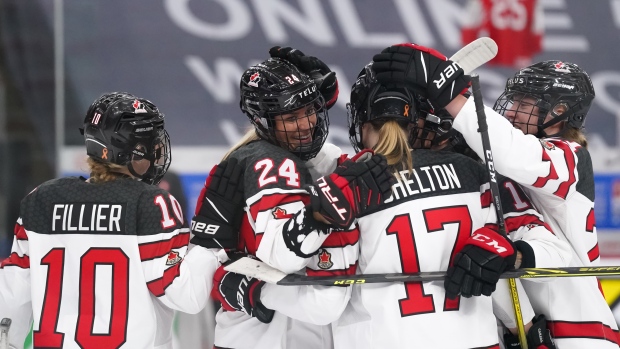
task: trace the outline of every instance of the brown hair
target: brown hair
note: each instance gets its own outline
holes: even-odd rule
[[[588,143],[585,135],[582,130],[583,129],[571,128],[573,127],[569,127],[562,133],[561,137],[567,140],[575,142],[587,149],[587,147]]]
[[[120,172],[124,167],[116,164],[107,162],[103,162],[92,157],[88,157],[87,161],[90,171],[90,183],[99,183],[111,181],[118,179],[120,177],[126,177],[127,175]]]
[[[393,171],[399,172],[405,170],[409,171],[411,174],[413,171],[413,159],[411,151],[408,144],[408,138],[406,132],[396,120],[388,120],[381,123],[370,122],[374,129],[379,130],[379,141],[374,147],[374,151],[385,156],[388,164]]]

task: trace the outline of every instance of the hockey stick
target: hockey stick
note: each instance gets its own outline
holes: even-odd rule
[[[462,48],[449,58],[449,60],[456,62],[461,66],[465,74],[470,74],[475,69],[489,61],[497,55],[498,47],[494,40],[488,37],[482,37],[473,41]]]
[[[478,131],[481,136],[482,144],[485,157],[485,162],[489,176],[490,189],[494,204],[497,217],[498,232],[509,239],[506,231],[500,194],[497,181],[497,178],[494,166],[486,119],[478,75],[471,75],[472,88],[472,92],[478,120]],[[521,309],[516,281],[514,278],[509,278],[509,285],[512,302],[517,325],[519,342],[522,349],[528,348]]]
[[[287,286],[313,285],[330,286],[379,283],[443,281],[446,275],[446,271],[432,272],[424,272],[407,274],[403,273],[326,276],[311,276],[295,274],[286,274],[254,258],[243,257],[236,261],[225,266],[224,270],[253,277],[264,281],[268,283]],[[515,278],[528,279],[534,278],[565,277],[606,276],[620,276],[620,266],[602,266],[600,267],[574,267],[552,268],[525,268],[507,271],[500,276],[501,279]]]
[[[12,321],[10,318],[3,318],[0,322],[0,349],[8,349],[10,348],[9,339],[9,331]]]

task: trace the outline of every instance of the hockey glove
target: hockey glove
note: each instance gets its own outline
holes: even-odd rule
[[[247,276],[231,272],[224,270],[224,264],[215,271],[214,277],[213,288],[211,292],[211,296],[222,304],[223,309],[230,311],[242,311],[248,315],[256,318],[263,323],[270,323],[274,315],[274,311],[265,307],[260,301],[260,295],[262,287],[266,282]]]
[[[463,69],[456,63],[447,59],[444,55],[433,49],[411,43],[404,43],[391,46],[385,49],[381,53],[374,56],[372,68],[375,72],[377,81],[386,84],[393,83],[409,85],[420,94],[429,99],[435,110],[443,108],[458,95],[466,92],[470,85],[470,77],[464,74]]]
[[[239,239],[239,230],[244,211],[243,172],[243,167],[239,165],[237,159],[231,158],[213,167],[199,196],[194,217],[191,223],[191,230],[194,235],[190,242],[207,248],[222,248],[228,251],[236,250]]]
[[[460,294],[465,297],[485,295],[490,296],[495,289],[500,276],[504,271],[514,269],[517,250],[511,240],[488,228],[483,227],[475,231],[471,237],[465,242],[465,246],[455,257],[452,264],[448,269],[444,284],[447,298],[454,298]]]
[[[315,185],[306,187],[311,195],[311,205],[314,212],[318,212],[335,227],[343,229],[348,228],[352,223],[354,219],[376,208],[391,196],[391,186],[395,183],[395,179],[388,169],[387,161],[383,155],[375,155],[370,151],[366,150],[339,165],[331,175],[322,177],[315,181]]]
[[[307,56],[299,50],[288,47],[273,46],[269,51],[271,57],[283,59],[288,61],[294,65],[302,72],[311,77],[314,81],[319,91],[325,100],[326,108],[329,109],[336,103],[339,93],[338,84],[335,72],[332,72],[326,64],[318,58],[311,56]]]
[[[533,349],[555,349],[556,347],[550,332],[547,327],[546,320],[544,315],[539,315],[533,319],[533,324],[526,335],[528,348]],[[518,337],[510,333],[504,334],[504,344],[506,349],[521,349]]]

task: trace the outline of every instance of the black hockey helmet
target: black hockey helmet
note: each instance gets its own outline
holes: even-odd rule
[[[414,131],[411,135],[411,146],[418,149],[422,148],[429,149],[433,146],[437,145],[443,141],[452,137],[455,131],[452,127],[453,122],[453,118],[444,108],[437,111],[432,111],[426,106],[430,106],[427,103],[421,102],[421,112],[423,123],[419,123]]]
[[[538,109],[538,115],[530,114],[526,123],[513,120],[513,124],[526,124],[537,128],[537,137],[556,136],[545,134],[544,129],[562,121],[566,121],[562,132],[568,128],[582,129],[587,113],[595,96],[594,89],[590,78],[586,72],[575,64],[556,60],[550,60],[537,63],[520,70],[512,77],[507,80],[505,90],[495,103],[494,108],[498,113],[507,117],[506,112],[517,108],[522,104],[535,105]],[[563,106],[566,110],[558,115],[554,110],[558,106]],[[550,113],[553,118],[545,122],[546,117]]]
[[[149,184],[157,184],[168,170],[171,160],[171,151],[169,137],[164,127],[164,116],[152,102],[124,92],[113,92],[104,94],[94,101],[88,110],[85,117],[83,132],[85,139],[87,155],[101,162],[108,162],[127,167],[134,176]],[[145,159],[151,163],[145,173],[137,173],[134,164]]]
[[[419,107],[419,98],[408,88],[403,85],[396,84],[388,85],[381,84],[376,81],[372,67],[372,63],[370,63],[359,73],[356,81],[352,87],[350,101],[347,105],[349,136],[351,144],[357,152],[364,147],[362,141],[362,127],[364,123],[373,121],[382,122],[386,120],[396,120],[403,128],[408,129],[410,125],[415,124],[420,116]]]
[[[249,118],[260,137],[293,153],[304,161],[314,158],[318,153],[327,139],[329,120],[325,102],[313,80],[288,61],[277,58],[271,58],[265,61],[250,67],[243,73],[240,84],[240,108]],[[307,107],[305,117],[296,118],[296,131],[276,130],[275,123],[277,118],[296,111]],[[299,130],[302,125],[308,125],[310,129],[311,141],[305,144],[298,141],[304,137]],[[317,117],[315,122],[313,114]]]

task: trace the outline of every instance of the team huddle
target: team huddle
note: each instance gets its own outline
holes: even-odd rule
[[[351,89],[347,110],[350,141],[357,154],[347,155],[327,141],[330,109],[336,102],[340,88],[336,76],[322,60],[288,47],[271,47],[268,59],[246,69],[240,80],[240,108],[254,126],[209,173],[190,224],[184,223],[182,207],[172,195],[156,186],[171,165],[171,148],[162,113],[151,101],[123,92],[107,93],[95,100],[87,112],[83,126],[90,177],[65,177],[43,183],[22,200],[11,255],[0,265],[0,317],[12,318],[11,344],[20,349],[32,325],[34,348],[172,348],[172,323],[174,311],[198,313],[212,297],[222,304],[216,316],[215,348],[437,348],[456,349],[527,348],[546,349],[619,348],[620,338],[616,322],[594,276],[515,281],[522,317],[516,318],[508,283],[499,276],[512,269],[596,266],[600,260],[594,216],[594,177],[583,126],[595,93],[589,76],[577,64],[547,60],[522,69],[510,78],[493,108],[484,107],[497,177],[491,182],[484,160],[488,146],[481,138],[474,98],[470,96],[471,78],[460,66],[433,49],[413,44],[395,44],[376,54],[360,72]],[[447,272],[443,281],[382,283],[342,286],[282,286],[225,270],[225,265],[247,255],[285,273],[312,276],[433,272]],[[499,191],[500,211],[492,198],[495,182]]]

